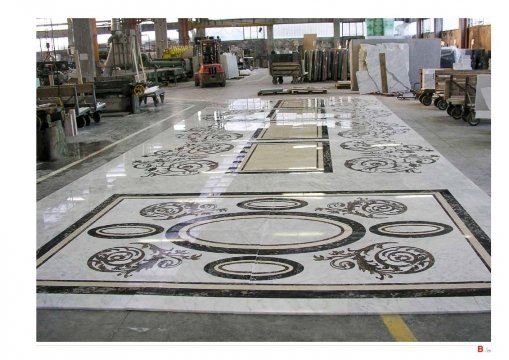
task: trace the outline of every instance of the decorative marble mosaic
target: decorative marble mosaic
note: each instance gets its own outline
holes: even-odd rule
[[[147,297],[159,295],[171,297],[186,296],[206,298],[213,302],[216,297],[286,298],[291,309],[291,299],[306,298],[402,298],[484,296],[490,294],[490,240],[448,191],[374,191],[370,192],[278,193],[230,193],[209,195],[197,194],[135,194],[115,195],[37,251],[37,293],[94,295],[109,294],[142,294]]]

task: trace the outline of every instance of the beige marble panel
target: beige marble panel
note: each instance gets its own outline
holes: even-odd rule
[[[267,140],[288,139],[297,139],[308,138],[313,139],[322,137],[322,128],[318,126],[314,125],[275,125],[271,124],[269,128],[266,129],[260,134],[259,139]]]
[[[240,169],[241,172],[275,172],[282,171],[286,172],[297,171],[318,171],[323,170],[323,159],[320,167],[319,162],[323,157],[323,149],[321,143],[282,143],[280,144],[256,144],[252,147]]]

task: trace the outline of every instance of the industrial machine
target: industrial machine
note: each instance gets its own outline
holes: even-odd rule
[[[223,87],[226,85],[226,78],[224,69],[220,62],[220,39],[211,37],[198,37],[195,39],[194,52],[194,58],[193,65],[197,64],[195,68],[199,69],[194,74],[195,85],[203,87],[213,84],[218,84]]]

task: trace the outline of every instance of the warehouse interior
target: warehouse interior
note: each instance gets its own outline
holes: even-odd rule
[[[35,65],[37,130],[30,159],[34,168],[34,237],[29,252],[37,252],[32,279],[34,342],[43,345],[141,345],[140,355],[149,344],[162,346],[160,351],[176,345],[249,345],[302,344],[357,345],[353,354],[364,345],[394,345],[388,356],[394,356],[402,345],[429,345],[421,351],[447,344],[464,354],[490,351],[498,337],[492,292],[492,241],[495,225],[492,169],[495,159],[491,127],[492,26],[494,17],[464,18],[439,13],[427,18],[344,17],[341,11],[288,15],[280,10],[277,18],[257,10],[245,15],[198,11],[172,15],[115,17],[116,12],[88,12],[86,16],[37,16],[31,34],[35,33]],[[302,347],[302,356],[314,356]]]

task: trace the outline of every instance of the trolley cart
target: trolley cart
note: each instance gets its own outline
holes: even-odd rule
[[[270,54],[270,63],[269,67],[272,78],[272,84],[278,84],[276,83],[282,84],[284,76],[292,76],[292,83],[302,82],[303,76],[302,68],[299,53],[295,53],[291,54]]]

